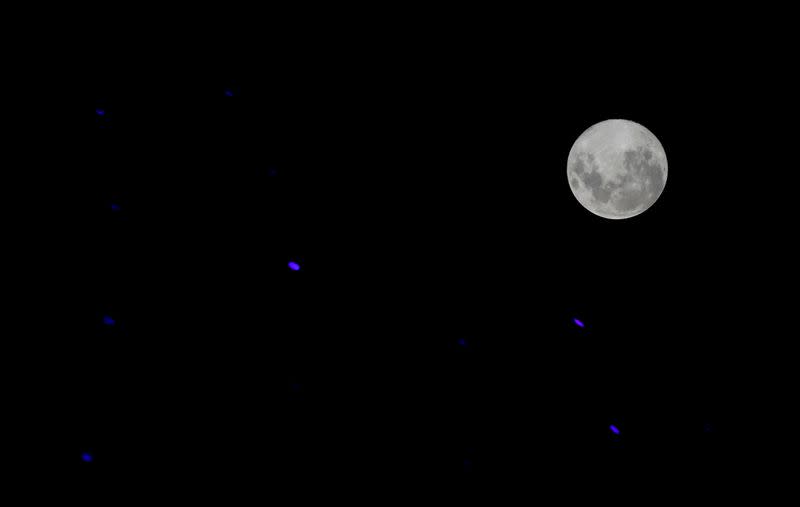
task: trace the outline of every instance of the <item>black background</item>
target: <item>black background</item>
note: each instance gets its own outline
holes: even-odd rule
[[[269,37],[224,38],[207,51],[185,40],[177,51],[144,58],[136,44],[124,52],[99,55],[88,94],[54,151],[70,170],[55,177],[58,211],[50,220],[41,262],[47,265],[47,326],[31,340],[27,386],[35,392],[29,466],[75,479],[79,489],[107,485],[116,493],[166,485],[177,490],[263,491],[264,486],[332,482],[348,491],[376,478],[414,486],[427,477],[546,486],[588,480],[632,481],[668,470],[703,480],[729,472],[755,445],[747,439],[754,417],[752,383],[771,356],[756,350],[771,336],[756,315],[789,253],[775,244],[777,224],[761,220],[763,191],[754,167],[771,159],[757,147],[782,134],[766,129],[792,83],[784,73],[780,39],[753,41],[729,22],[688,17],[679,30],[653,26],[645,44],[640,27],[586,38],[583,25],[556,31],[544,17],[528,24],[502,15],[500,21],[372,27],[313,38],[307,31]],[[565,179],[566,157],[575,139],[589,126],[612,117],[632,120],[651,129],[666,149],[670,171],[665,191],[653,208],[630,220],[612,221],[592,215],[575,201]],[[113,315],[117,325],[103,326],[103,315]]]

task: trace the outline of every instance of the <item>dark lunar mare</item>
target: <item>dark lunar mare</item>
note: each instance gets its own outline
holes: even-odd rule
[[[572,165],[572,169],[578,176],[583,175],[586,171],[587,164],[594,172],[598,168],[593,154],[585,152],[578,152],[575,157],[575,161]]]
[[[642,189],[638,191],[623,190],[622,196],[616,203],[616,210],[623,212],[632,211],[642,205],[647,199],[648,195],[652,193],[656,199],[664,188],[664,182],[661,167],[656,161],[651,150],[644,147],[639,147],[635,150],[630,150],[624,153],[624,165],[628,172],[623,181],[623,185],[631,180],[642,182]]]
[[[595,200],[604,203],[608,202],[614,187],[603,186],[602,178],[598,171],[598,168],[593,155],[588,153],[579,153],[575,161],[572,166],[572,170],[580,177],[586,187],[590,189]],[[586,163],[590,165],[592,172],[586,172]],[[573,181],[573,187],[577,186]]]
[[[584,162],[582,156],[583,155],[578,155],[578,156],[572,166],[572,169],[576,174],[581,175],[585,172],[584,166]]]

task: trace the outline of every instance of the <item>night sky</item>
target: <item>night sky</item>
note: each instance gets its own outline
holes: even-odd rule
[[[28,389],[36,409],[28,427],[38,436],[23,441],[25,466],[68,478],[77,491],[145,489],[263,491],[289,483],[311,490],[327,481],[343,489],[379,480],[412,486],[430,478],[465,485],[504,482],[521,487],[617,483],[677,470],[698,480],[734,467],[758,416],[746,403],[761,356],[751,342],[769,338],[754,316],[755,300],[768,297],[774,261],[789,253],[765,246],[773,234],[742,201],[742,177],[753,159],[731,151],[753,141],[763,106],[776,95],[753,99],[754,87],[778,81],[769,58],[719,50],[715,44],[626,48],[628,63],[580,57],[591,45],[548,50],[547,39],[497,28],[492,38],[473,31],[408,43],[405,39],[266,43],[259,57],[193,59],[185,68],[173,60],[99,63],[68,131],[52,151],[61,172],[40,262],[47,267],[48,290],[29,351]],[[591,125],[615,117],[643,124],[662,141],[670,166],[666,189],[652,208],[629,220],[607,220],[587,212],[572,195],[566,176],[566,158],[575,139]],[[742,79],[743,58],[758,81]],[[659,60],[658,70],[641,62]]]

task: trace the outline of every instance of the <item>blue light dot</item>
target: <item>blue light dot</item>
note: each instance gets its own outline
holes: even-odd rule
[[[115,321],[112,317],[108,316],[104,316],[103,319],[103,323],[106,325],[111,326],[115,325],[116,322]]]
[[[458,340],[458,344],[463,347],[466,347],[467,345],[467,344],[466,340],[462,338]]]
[[[576,325],[582,328],[584,327],[584,323],[580,320],[576,318],[573,319],[573,320]]]
[[[85,462],[89,463],[93,461],[93,457],[91,455],[87,453],[83,453],[82,456],[82,460]]]
[[[96,109],[96,114],[99,116],[104,116],[105,114],[105,110],[103,109]]]
[[[119,211],[121,209],[119,205],[115,204],[112,204],[111,206],[111,210],[114,211]]]
[[[234,94],[232,90],[229,89],[224,92],[225,96],[230,97],[232,97]]]
[[[611,424],[610,429],[614,434],[618,435],[620,434],[620,430],[614,425],[612,425]]]
[[[289,264],[288,265],[291,270],[295,271],[299,271],[300,269],[300,265],[295,262],[289,262]]]

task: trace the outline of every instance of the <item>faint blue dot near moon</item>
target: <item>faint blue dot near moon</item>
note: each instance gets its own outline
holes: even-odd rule
[[[652,206],[662,194],[667,180],[668,168],[666,156],[663,147],[655,135],[642,125],[627,120],[613,119],[595,124],[581,134],[570,149],[567,166],[567,179],[573,194],[582,206],[596,215],[611,219],[621,219],[637,216]]]

